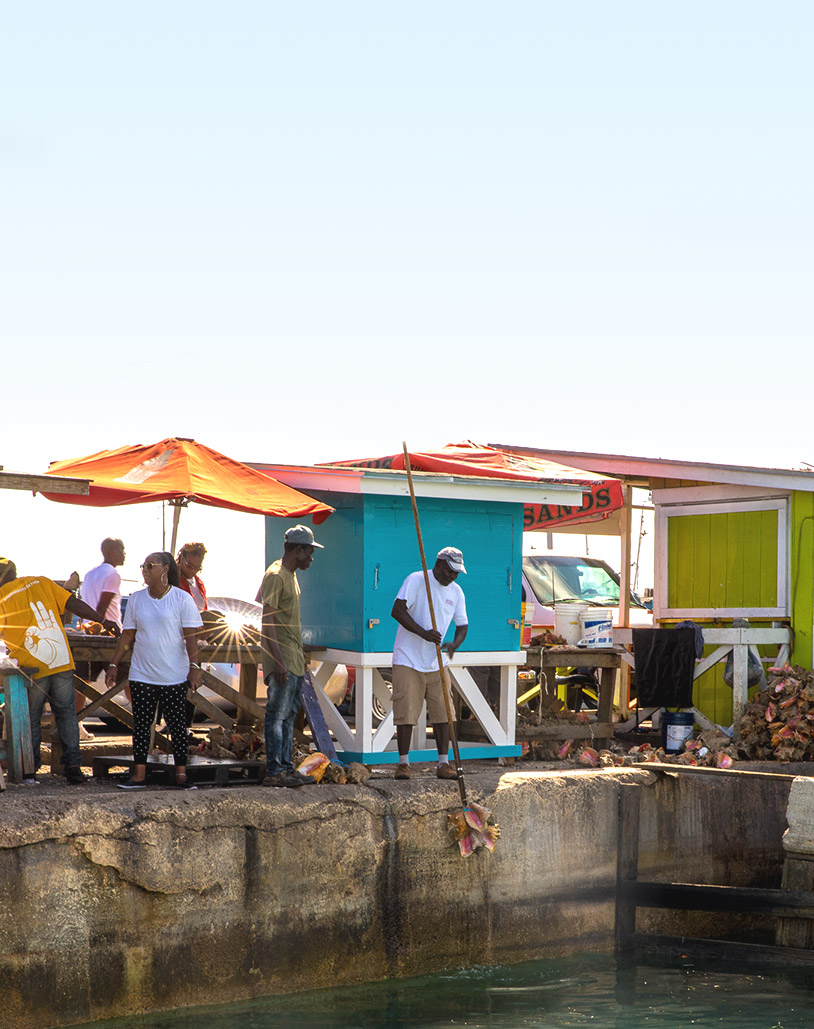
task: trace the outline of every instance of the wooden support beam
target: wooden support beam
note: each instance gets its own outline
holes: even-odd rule
[[[0,468],[0,489],[12,489],[29,491],[79,495],[89,495],[89,480],[60,476],[52,476],[4,471]]]
[[[620,784],[618,798],[617,839],[617,872],[615,938],[617,952],[629,950],[632,945],[632,938],[635,931],[636,908],[624,894],[623,883],[636,880],[638,872],[640,793],[641,787],[633,784]]]
[[[238,692],[206,670],[202,668],[202,679],[204,684],[225,699],[235,704],[238,709],[239,715],[246,711],[254,719],[264,720],[265,708],[254,699],[242,691]]]
[[[253,702],[260,711],[255,717],[264,720],[265,708],[256,704],[257,683],[258,675],[258,665],[244,660],[240,665],[239,692],[247,700]],[[238,705],[238,723],[240,727],[246,724],[244,712],[254,713],[254,708]]]
[[[782,946],[809,949],[814,941],[813,923],[793,919],[789,913],[783,913],[777,928],[776,943]],[[783,886],[794,892],[814,890],[814,861],[805,857],[800,858],[787,853],[783,873]]]
[[[640,907],[692,911],[714,911],[742,914],[762,914],[787,918],[808,919],[814,918],[814,891],[680,883],[652,882],[622,879],[620,886],[624,905]]]
[[[623,485],[624,506],[620,511],[620,542],[621,546],[620,569],[620,590],[619,625],[625,627],[630,626],[630,573],[632,561],[632,485]],[[630,667],[626,662],[620,666],[619,687],[619,708],[624,711],[628,710],[630,699]]]
[[[125,725],[132,730],[133,726],[133,718],[131,713],[114,699],[121,691],[121,687],[114,687],[115,693],[110,697],[111,690],[101,691],[93,684],[75,676],[74,680],[75,688],[86,697],[97,702],[97,708],[101,707],[114,716]]]
[[[33,775],[35,770],[32,744],[26,678],[36,670],[32,668],[22,668],[18,671],[5,674],[3,687],[5,703],[4,708],[6,746],[5,748],[9,782],[20,783],[29,774]]]
[[[187,694],[187,698],[197,709],[202,711],[207,717],[216,722],[226,729],[231,730],[234,725],[234,721],[209,700],[190,688]]]
[[[601,748],[613,735],[615,726],[610,722],[603,723],[599,722],[576,723],[564,722],[548,722],[537,724],[521,724],[515,728],[515,740],[566,740],[571,739],[582,740]],[[459,736],[471,740],[488,740],[486,732],[475,722],[461,722]]]
[[[129,728],[133,730],[133,716],[128,710],[111,698],[104,699],[110,691],[100,691],[95,685],[75,676],[74,680],[76,689],[85,696],[93,700],[100,700],[100,706]],[[166,735],[156,732],[154,738],[166,746],[170,746],[170,740]],[[120,692],[120,688],[116,688],[116,693]]]
[[[738,942],[731,940],[720,940],[701,938],[675,937],[635,933],[631,940],[633,949],[645,959],[656,955],[669,956],[682,961],[693,960],[703,963],[719,958],[726,960],[728,965],[749,966],[764,969],[768,967],[783,969],[793,966],[811,968],[814,964],[814,951],[794,948]]]
[[[116,684],[88,704],[77,712],[77,718],[81,720],[91,715],[104,706],[108,700],[114,700],[116,696],[123,692],[129,683],[129,679],[125,679],[120,683]],[[78,691],[84,695],[84,691],[81,688],[80,683],[85,682],[81,678],[75,675],[75,686]]]
[[[333,741],[321,709],[319,701],[308,669],[306,667],[302,688],[302,703],[311,732],[313,738],[319,750],[329,758],[335,761],[337,756]]]

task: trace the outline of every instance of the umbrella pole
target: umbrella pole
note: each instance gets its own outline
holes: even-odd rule
[[[175,556],[179,525],[182,507],[188,505],[188,500],[184,498],[181,499],[168,501],[173,508],[173,519],[171,543],[169,552]]]
[[[462,805],[466,809],[468,805],[464,776],[452,711],[449,687],[446,670],[443,660],[440,644],[436,644],[436,654],[442,685],[442,689],[454,758],[455,758],[459,789]],[[404,457],[415,525],[432,627],[437,632],[437,627],[430,586],[428,571],[423,544],[408,452],[406,442],[403,442]]]

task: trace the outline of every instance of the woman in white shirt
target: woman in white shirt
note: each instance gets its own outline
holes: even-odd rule
[[[117,664],[132,643],[133,651],[130,666],[130,686],[134,721],[133,736],[134,765],[130,780],[118,786],[127,789],[146,789],[147,757],[152,723],[159,700],[171,736],[175,766],[177,789],[195,789],[186,776],[188,738],[185,714],[185,701],[188,688],[199,689],[202,677],[198,659],[197,633],[203,623],[192,596],[178,588],[178,570],[172,555],[166,552],[154,552],[148,556],[141,567],[146,588],[131,595],[126,608],[122,632],[106,677],[107,688],[115,685]]]

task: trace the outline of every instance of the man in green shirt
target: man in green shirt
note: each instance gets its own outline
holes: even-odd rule
[[[294,769],[292,758],[294,720],[301,704],[302,687],[306,666],[303,648],[300,609],[300,592],[296,571],[306,569],[312,564],[315,548],[324,549],[321,544],[316,543],[312,530],[303,524],[288,528],[285,534],[283,556],[269,566],[261,583],[263,664],[264,676],[268,689],[265,717],[265,738],[267,773],[265,785],[281,787],[296,787],[316,782],[312,777],[303,775]]]

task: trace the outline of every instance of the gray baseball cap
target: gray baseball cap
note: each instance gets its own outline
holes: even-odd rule
[[[284,540],[286,544],[313,546],[314,548],[324,549],[323,545],[316,542],[311,528],[301,524],[289,528],[285,533]]]
[[[444,560],[453,571],[466,574],[462,553],[459,549],[452,547],[446,547],[438,552],[437,559]]]

